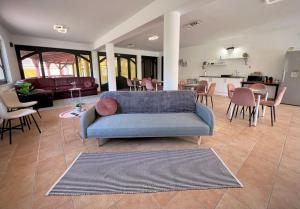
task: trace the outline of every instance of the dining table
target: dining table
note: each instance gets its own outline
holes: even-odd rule
[[[254,89],[250,88],[256,97],[256,104],[255,108],[254,117],[252,117],[251,124],[253,126],[257,126],[258,116],[259,118],[259,112],[260,102],[262,98],[263,95],[265,100],[269,99],[268,98],[268,94],[269,94],[267,90],[265,89]],[[231,105],[227,116],[229,120],[232,116],[233,112],[233,105]],[[264,117],[266,109],[265,105],[263,108],[263,110],[261,116]],[[234,94],[234,91],[233,92]]]

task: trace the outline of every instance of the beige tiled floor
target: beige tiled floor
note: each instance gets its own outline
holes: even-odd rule
[[[12,145],[8,145],[8,134],[5,135],[4,141],[0,142],[0,208],[11,209],[28,209],[32,208],[39,209],[53,208],[66,209],[80,208],[103,209],[124,209],[128,208],[137,209],[214,209],[252,209],[300,209],[300,107],[281,105],[276,112],[278,121],[274,127],[270,127],[269,110],[264,118],[260,118],[257,127],[248,127],[247,120],[236,119],[230,124],[225,115],[228,102],[225,97],[215,97],[216,128],[214,137],[204,137],[201,147],[213,147],[220,156],[246,187],[239,189],[228,189],[174,192],[147,194],[87,196],[71,197],[66,196],[56,197],[48,197],[44,195],[80,152],[123,151],[196,148],[196,145],[177,138],[112,140],[99,149],[96,141],[89,141],[83,144],[77,134],[79,124],[77,119],[65,119],[60,121],[58,114],[67,108],[43,111],[42,116],[38,121],[42,129],[42,135],[38,134],[37,130],[32,125],[32,130],[24,133],[14,132]]]

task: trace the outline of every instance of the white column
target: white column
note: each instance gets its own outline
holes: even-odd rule
[[[179,56],[179,52],[180,30],[180,13],[175,11],[169,13],[164,15],[164,90],[177,90],[178,88],[178,78],[179,68],[178,64]]]
[[[142,59],[141,54],[137,54],[137,77],[138,79],[142,79]]]
[[[95,77],[95,81],[98,85],[99,84],[98,90],[102,90],[100,88],[100,78],[99,69],[98,56],[98,52],[96,51],[92,51],[91,53],[92,57],[92,61],[93,73],[94,79]]]
[[[112,43],[108,43],[107,45],[106,43],[106,57],[107,61],[108,79],[108,87],[109,91],[115,91],[117,90],[116,85],[116,78],[115,73],[114,58],[115,60],[114,51],[114,45]]]

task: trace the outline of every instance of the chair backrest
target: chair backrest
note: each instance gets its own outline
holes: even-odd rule
[[[231,97],[232,99],[233,93],[235,90],[235,86],[233,84],[229,83],[228,85],[227,83],[228,96],[230,99]]]
[[[158,80],[156,79],[152,79],[152,83],[157,83]]]
[[[203,85],[208,86],[208,82],[205,80],[201,80],[200,82],[199,80],[199,85]]]
[[[266,85],[265,85],[261,83],[255,83],[251,85],[250,84],[249,88],[257,90],[265,90],[266,89]]]
[[[275,100],[274,105],[274,106],[278,106],[281,102],[287,88],[285,85],[284,87],[283,87],[280,89],[278,94]]]
[[[200,84],[196,86],[195,91],[198,93],[202,93],[206,92],[207,86],[204,84]]]
[[[145,80],[145,85],[147,90],[154,90],[154,88],[152,82],[153,81]]]
[[[207,94],[209,96],[213,96],[215,91],[216,85],[216,83],[211,83],[208,89]]]
[[[255,99],[253,91],[249,88],[241,87],[243,88],[236,88],[232,97],[231,102],[237,105],[242,106],[252,107],[256,105],[255,100]]]
[[[134,86],[132,82],[128,77],[127,79],[127,85],[130,87]]]
[[[20,103],[19,99],[15,90],[16,89],[8,89],[10,90],[6,90],[2,92],[1,92],[0,96],[2,100],[2,101],[7,108],[15,106]]]
[[[143,78],[141,82],[141,86],[146,86],[146,82],[148,79],[147,78]]]
[[[7,108],[5,105],[0,98],[0,118],[2,119],[6,119],[7,117],[7,111],[8,113]]]
[[[178,86],[179,90],[184,90],[187,83],[186,84],[186,80],[180,80]]]

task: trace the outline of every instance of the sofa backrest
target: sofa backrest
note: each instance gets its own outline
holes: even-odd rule
[[[192,91],[153,91],[149,92],[145,91],[112,91],[110,92],[105,92],[100,95],[100,99],[110,97],[115,99],[118,103],[118,113],[150,113],[187,112],[195,112],[195,108],[196,106],[195,102],[195,98]]]
[[[91,86],[95,86],[95,79],[91,77],[56,77],[58,78],[54,78],[56,87],[65,87],[63,86],[70,88],[72,87],[72,84],[70,84],[74,82],[76,83],[76,87],[80,87],[81,88],[85,87],[85,83],[89,81]]]
[[[34,87],[36,89],[54,90],[55,90],[55,82],[54,78],[28,78],[23,81],[31,83]]]

